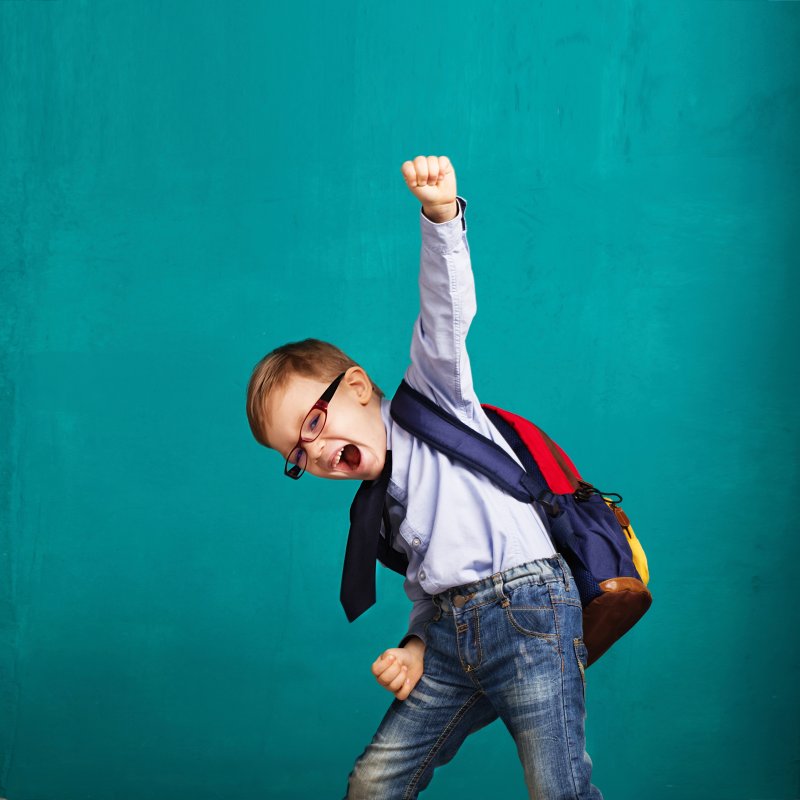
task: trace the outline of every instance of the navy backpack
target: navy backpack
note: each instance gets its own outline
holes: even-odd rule
[[[584,640],[590,665],[638,621],[651,605],[652,597],[647,587],[649,579],[646,557],[620,504],[623,498],[618,494],[602,492],[583,480],[572,462],[555,442],[529,420],[493,406],[482,404],[484,411],[524,465],[524,470],[498,445],[468,426],[402,381],[391,403],[391,416],[398,425],[421,440],[491,479],[501,488],[520,501],[537,505],[555,546],[568,563],[578,587],[583,607]]]

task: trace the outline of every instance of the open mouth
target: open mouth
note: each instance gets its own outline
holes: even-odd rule
[[[361,462],[361,454],[358,447],[352,444],[348,444],[344,446],[335,454],[331,464],[332,469],[342,471],[352,471],[358,468]]]

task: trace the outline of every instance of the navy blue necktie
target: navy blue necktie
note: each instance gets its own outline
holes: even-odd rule
[[[391,472],[391,451],[387,451],[384,467],[380,476],[373,480],[363,481],[356,494],[350,509],[350,530],[347,543],[341,584],[340,599],[349,621],[353,621],[376,602],[376,588],[375,581],[376,559],[380,559],[397,572],[403,567],[404,555],[387,547],[386,539],[380,536],[381,521],[384,517],[385,499]],[[391,536],[387,520],[386,537]]]

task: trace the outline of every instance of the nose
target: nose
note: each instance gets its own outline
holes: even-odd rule
[[[311,455],[315,462],[319,462],[322,457],[324,450],[324,442],[321,441],[321,436],[312,442],[308,444],[311,449]]]

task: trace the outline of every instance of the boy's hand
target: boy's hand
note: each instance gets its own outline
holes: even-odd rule
[[[405,700],[417,684],[423,673],[425,644],[417,637],[412,637],[403,648],[388,648],[372,665],[372,671],[378,682],[385,688],[393,693],[398,700]]]
[[[406,161],[402,164],[401,171],[409,189],[422,204],[424,215],[436,223],[447,221],[454,218],[459,210],[456,201],[456,178],[452,164],[446,156],[418,156],[412,161]]]

